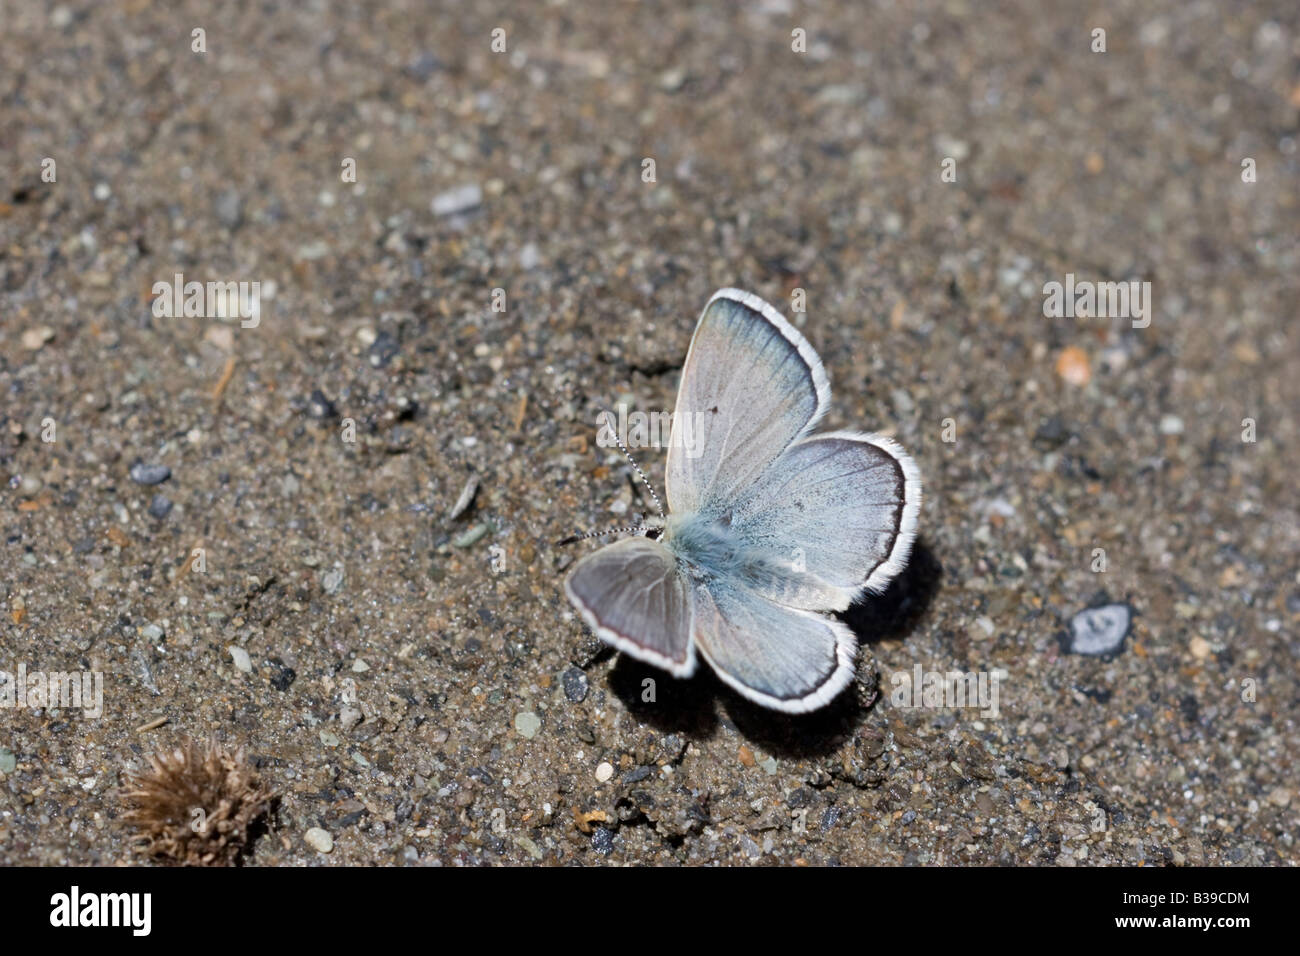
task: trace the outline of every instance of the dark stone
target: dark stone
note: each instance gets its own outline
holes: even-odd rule
[[[375,340],[368,350],[368,360],[373,367],[380,368],[386,367],[398,353],[400,349],[399,343],[395,336],[386,331],[378,332]]]
[[[631,784],[639,782],[650,776],[652,770],[647,766],[639,766],[625,773],[622,779],[625,784]]]
[[[1034,434],[1033,441],[1034,446],[1040,450],[1051,450],[1063,444],[1071,437],[1061,417],[1057,415],[1053,415],[1042,423]]]
[[[271,685],[277,690],[282,692],[287,690],[296,679],[296,672],[293,668],[288,667],[279,657],[269,659],[269,663],[273,670],[270,680]]]
[[[608,856],[613,851],[614,835],[613,831],[603,827],[597,827],[593,832],[591,840],[592,846],[594,850],[602,855]]]
[[[331,420],[337,417],[338,413],[335,405],[321,390],[317,389],[311,393],[306,408],[308,416],[316,420]]]
[[[585,673],[577,667],[571,667],[563,672],[561,678],[566,698],[571,702],[582,702],[588,694],[589,684]]]

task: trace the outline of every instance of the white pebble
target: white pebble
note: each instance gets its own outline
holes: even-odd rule
[[[526,739],[532,739],[538,732],[541,728],[541,720],[534,712],[519,712],[514,719],[514,725],[517,732]]]
[[[250,656],[247,651],[240,647],[235,645],[231,645],[228,650],[233,661],[237,669],[245,673],[251,673],[252,668]]]
[[[1120,648],[1130,629],[1131,615],[1129,607],[1124,604],[1112,604],[1083,610],[1076,614],[1070,622],[1070,635],[1066,650],[1076,654],[1099,656],[1114,653]]]
[[[314,827],[307,830],[304,835],[306,842],[314,849],[321,853],[326,854],[330,853],[333,848],[333,839],[330,833],[323,829],[318,827]]]
[[[22,346],[30,351],[37,351],[47,342],[54,337],[54,330],[48,326],[41,325],[25,331],[21,337]]]
[[[482,203],[483,195],[481,187],[477,184],[468,184],[441,193],[432,200],[431,210],[435,216],[446,216],[466,212],[477,207]]]

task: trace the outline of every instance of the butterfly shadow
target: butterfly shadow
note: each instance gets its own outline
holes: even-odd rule
[[[703,663],[691,679],[679,680],[621,654],[609,675],[609,687],[636,718],[664,733],[687,735],[698,740],[712,738],[722,726],[733,729],[762,750],[779,758],[794,759],[826,756],[837,751],[846,739],[854,735],[878,699],[878,679],[870,656],[860,653],[857,680],[827,706],[811,713],[800,715],[780,713],[748,700],[723,683]],[[902,639],[917,626],[938,590],[943,574],[942,566],[922,539],[915,542],[908,565],[882,594],[868,597],[840,615],[864,647],[886,639]],[[720,716],[714,702],[721,701],[726,716]]]
[[[711,685],[720,684],[704,664],[699,666],[691,679],[675,679],[663,671],[640,662],[624,654],[619,654],[608,678],[609,688],[638,720],[665,734],[676,734],[698,739],[710,738],[717,731],[718,721],[710,691]]]
[[[888,639],[902,640],[915,628],[929,607],[941,584],[944,569],[924,540],[917,538],[914,542],[908,564],[881,594],[863,598],[840,615],[857,637],[860,646],[869,646]]]

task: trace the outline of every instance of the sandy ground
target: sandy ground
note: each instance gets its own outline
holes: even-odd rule
[[[229,4],[128,2],[6,3],[0,28],[0,670],[101,672],[104,714],[26,706],[0,710],[0,863],[117,863],[135,860],[119,789],[146,754],[192,736],[246,747],[281,798],[249,864],[1294,864],[1300,567],[1297,129],[1300,106],[1300,14],[1293,3],[1007,3],[670,5],[645,3]],[[562,596],[564,570],[594,545],[554,546],[569,532],[622,523],[646,508],[618,451],[596,446],[596,415],[619,402],[670,411],[690,334],[704,301],[725,284],[754,290],[794,318],[825,361],[835,393],[828,425],[891,433],[917,457],[927,492],[910,569],[883,597],[849,614],[863,641],[857,685],[820,714],[791,719],[744,702],[707,673],[684,683],[599,647]],[[260,321],[154,314],[153,287],[180,272],[187,281],[260,281]],[[1044,284],[1077,280],[1150,282],[1151,319],[1045,316]],[[1004,674],[996,712],[902,699],[916,669]],[[1109,655],[1071,654],[1070,621],[1104,602],[1131,608],[1131,630]],[[648,450],[643,464],[662,488],[663,451]],[[471,477],[479,484],[469,509],[449,517]],[[328,854],[306,841],[311,827],[331,834]]]

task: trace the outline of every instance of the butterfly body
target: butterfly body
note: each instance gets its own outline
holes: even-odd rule
[[[852,677],[856,639],[844,624],[830,615],[867,593],[881,590],[907,561],[920,507],[920,474],[911,458],[891,439],[857,432],[812,433],[829,404],[829,384],[819,358],[803,336],[761,298],[726,288],[712,297],[699,321],[683,371],[666,471],[670,512],[661,538],[626,538],[579,560],[565,583],[566,595],[599,637],[623,651],[684,678],[694,672],[698,652],[725,683],[765,706],[797,714],[823,706],[845,687]],[[695,435],[677,435],[679,427],[696,429]]]
[[[758,593],[769,593],[791,597],[810,585],[809,576],[798,568],[797,560],[788,560],[778,552],[748,538],[743,528],[734,525],[728,513],[720,517],[692,513],[670,516],[661,543],[676,557],[679,569],[692,583],[719,586],[733,585],[750,589]]]

